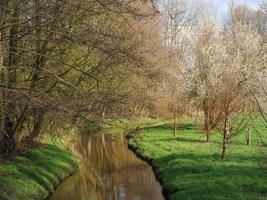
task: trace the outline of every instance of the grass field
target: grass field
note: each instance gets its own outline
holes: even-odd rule
[[[128,130],[139,127],[144,127],[152,125],[162,124],[165,122],[167,122],[167,120],[159,119],[154,119],[146,117],[141,117],[143,118],[140,118],[132,120],[123,119],[113,120],[109,122],[110,123],[103,126],[103,131],[105,132],[114,134],[119,133],[128,129]]]
[[[78,165],[78,160],[73,157],[71,153],[57,146],[49,144],[44,144],[39,148],[30,150],[26,152],[7,161],[0,161],[0,200],[32,200],[45,199],[54,191],[54,187],[63,179],[67,176],[74,172]]]
[[[229,147],[225,161],[220,161],[221,145],[221,136],[217,133],[213,133],[211,137],[212,142],[208,144],[205,141],[205,135],[202,130],[196,128],[190,120],[184,120],[178,129],[176,137],[173,137],[173,133],[172,128],[168,125],[160,125],[157,127],[149,129],[138,134],[138,138],[133,138],[129,140],[129,144],[137,149],[137,153],[148,159],[157,170],[157,174],[160,178],[164,187],[173,200],[212,200],[235,199],[260,200],[267,199],[267,171],[266,167],[267,149],[266,145],[262,144],[261,140],[267,142],[267,131],[259,118],[255,124],[262,137],[262,140],[254,130],[252,134],[252,146],[245,146],[246,142],[244,133],[231,141]]]

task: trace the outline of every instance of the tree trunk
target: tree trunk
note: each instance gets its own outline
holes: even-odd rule
[[[4,134],[2,138],[0,139],[2,139],[0,145],[0,157],[7,157],[13,154],[16,148],[16,144],[14,138],[9,134]],[[8,133],[7,131],[6,133]]]
[[[174,125],[173,130],[173,136],[176,137],[176,133],[177,119],[176,112],[175,111],[174,116],[173,127]]]
[[[3,85],[5,85],[5,69],[3,61],[4,53],[3,48],[3,44],[4,42],[2,40],[4,36],[3,31],[4,30],[0,30],[0,71],[1,69],[0,73],[1,83]],[[5,121],[3,120],[5,117],[5,112],[6,114],[5,107],[5,93],[2,87],[1,90],[1,105],[0,109],[1,113],[1,122],[0,139],[0,143],[2,140],[2,138],[5,134]],[[6,2],[4,1],[0,1],[0,27],[3,27],[5,24],[3,19],[4,15],[5,8],[6,6]]]
[[[210,127],[209,116],[208,105],[208,101],[206,98],[203,100],[203,104],[204,118],[204,122],[206,137],[206,142],[209,143],[210,141],[210,132],[209,125]]]
[[[205,130],[206,134],[206,142],[209,143],[210,141],[210,131],[209,130]]]
[[[224,128],[223,135],[223,143],[222,147],[221,160],[224,160],[226,156],[227,146],[228,142],[228,138],[229,132],[227,124],[226,124]]]
[[[42,112],[38,113],[37,114],[37,118],[32,131],[31,133],[31,137],[34,139],[40,135],[44,120],[44,115],[46,115]]]
[[[246,136],[246,143],[249,147],[251,144],[251,130],[250,127],[247,131]]]
[[[3,123],[3,133],[0,143],[0,154],[3,156],[8,156],[12,154],[16,149],[16,139],[15,137],[16,133],[15,129],[17,116],[16,108],[16,104],[14,101],[14,96],[11,92],[7,92],[4,87],[4,89],[2,92],[4,104],[5,104],[5,111],[3,118],[2,117]],[[4,80],[6,87],[6,89],[16,87],[16,63],[17,59],[18,35],[17,36],[18,30],[18,25],[17,27],[19,17],[19,13],[18,9],[20,4],[18,2],[13,9],[12,17],[10,21],[11,25],[9,32],[8,51],[7,57],[3,59],[3,65],[7,67],[6,84]],[[3,17],[5,21],[6,20],[4,15]]]
[[[32,96],[35,88],[37,84],[38,79],[40,75],[40,71],[44,66],[46,61],[45,54],[46,54],[48,41],[46,40],[41,40],[41,31],[38,29],[41,23],[39,14],[40,12],[40,8],[39,1],[35,1],[35,12],[37,17],[35,18],[34,23],[34,27],[36,27],[37,28],[35,34],[37,39],[35,43],[35,51],[37,52],[34,58],[34,60],[32,64],[32,70],[31,83],[29,87],[29,96]],[[33,127],[32,131],[30,131],[28,136],[25,138],[24,142],[26,142],[26,144],[33,144],[35,138],[36,138],[40,135],[43,124],[45,112],[45,109],[34,107],[31,109],[30,106],[26,104],[24,109],[26,110],[24,111],[30,110],[30,108],[34,114],[34,120]]]
[[[32,131],[30,131],[29,135],[23,140],[24,142],[24,144],[28,145],[32,145],[34,143],[34,139],[36,139],[41,133],[41,131],[43,126],[45,114],[45,111],[44,111],[37,109],[33,112],[37,112],[35,114],[35,120]]]
[[[221,160],[224,160],[226,156],[227,144],[227,137],[226,139],[224,135],[222,150],[221,156]]]

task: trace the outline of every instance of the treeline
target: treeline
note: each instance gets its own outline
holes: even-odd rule
[[[135,116],[147,110],[153,110],[150,100],[161,70],[164,55],[158,52],[161,47],[160,34],[156,25],[158,11],[154,1],[110,0],[112,1],[97,0],[0,0],[0,51],[1,81],[0,106],[1,110],[0,157],[10,156],[21,147],[32,144],[37,137],[46,132],[55,132],[59,129],[75,126],[80,127],[89,122],[98,122],[107,118]]]
[[[260,115],[266,120],[267,109],[266,98],[267,62],[266,58],[267,52],[267,4],[262,2],[256,10],[246,5],[237,5],[233,0],[229,5],[228,15],[224,19],[220,19],[221,23],[217,20],[211,5],[207,5],[204,1],[190,1],[186,2],[181,0],[162,0],[162,24],[163,22],[165,44],[169,47],[172,64],[165,69],[165,78],[161,83],[163,88],[157,92],[161,97],[158,104],[161,109],[162,115],[172,115],[174,119],[174,136],[176,133],[176,125],[180,122],[176,119],[185,113],[190,114],[197,120],[203,116],[204,122],[204,128],[206,135],[206,141],[210,143],[210,137],[214,130],[222,134],[222,147],[221,160],[225,158],[228,145],[231,139],[241,133],[247,132],[247,143],[250,144],[250,132],[253,127],[253,120]]]

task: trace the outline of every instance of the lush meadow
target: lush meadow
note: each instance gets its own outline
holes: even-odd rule
[[[157,176],[161,179],[164,188],[173,200],[184,199],[208,199],[212,200],[227,199],[267,199],[267,187],[266,162],[267,146],[262,142],[267,142],[267,132],[262,123],[261,119],[256,119],[255,126],[261,135],[260,137],[255,130],[252,133],[252,145],[247,147],[245,137],[242,133],[230,142],[225,161],[220,160],[222,137],[219,133],[212,133],[210,143],[205,143],[205,135],[202,129],[195,126],[192,120],[186,120],[182,121],[177,129],[177,133],[175,137],[173,135],[173,130],[171,126],[167,124],[158,126],[138,133],[134,138],[130,139],[129,144],[136,149],[136,153],[148,160],[156,169]]]

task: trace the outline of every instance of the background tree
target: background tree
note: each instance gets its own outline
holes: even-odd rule
[[[203,23],[203,25],[198,35],[196,40],[195,51],[196,56],[193,70],[193,74],[194,74],[191,78],[192,84],[190,89],[193,96],[195,96],[197,102],[201,105],[204,115],[204,127],[206,134],[206,141],[209,142],[210,140],[210,132],[215,128],[218,123],[220,119],[220,113],[217,112],[217,100],[214,94],[215,89],[216,91],[216,86],[219,80],[220,74],[223,67],[226,56],[226,50],[222,43],[222,36],[219,30],[214,23],[210,22]],[[191,73],[192,71],[187,72]]]

